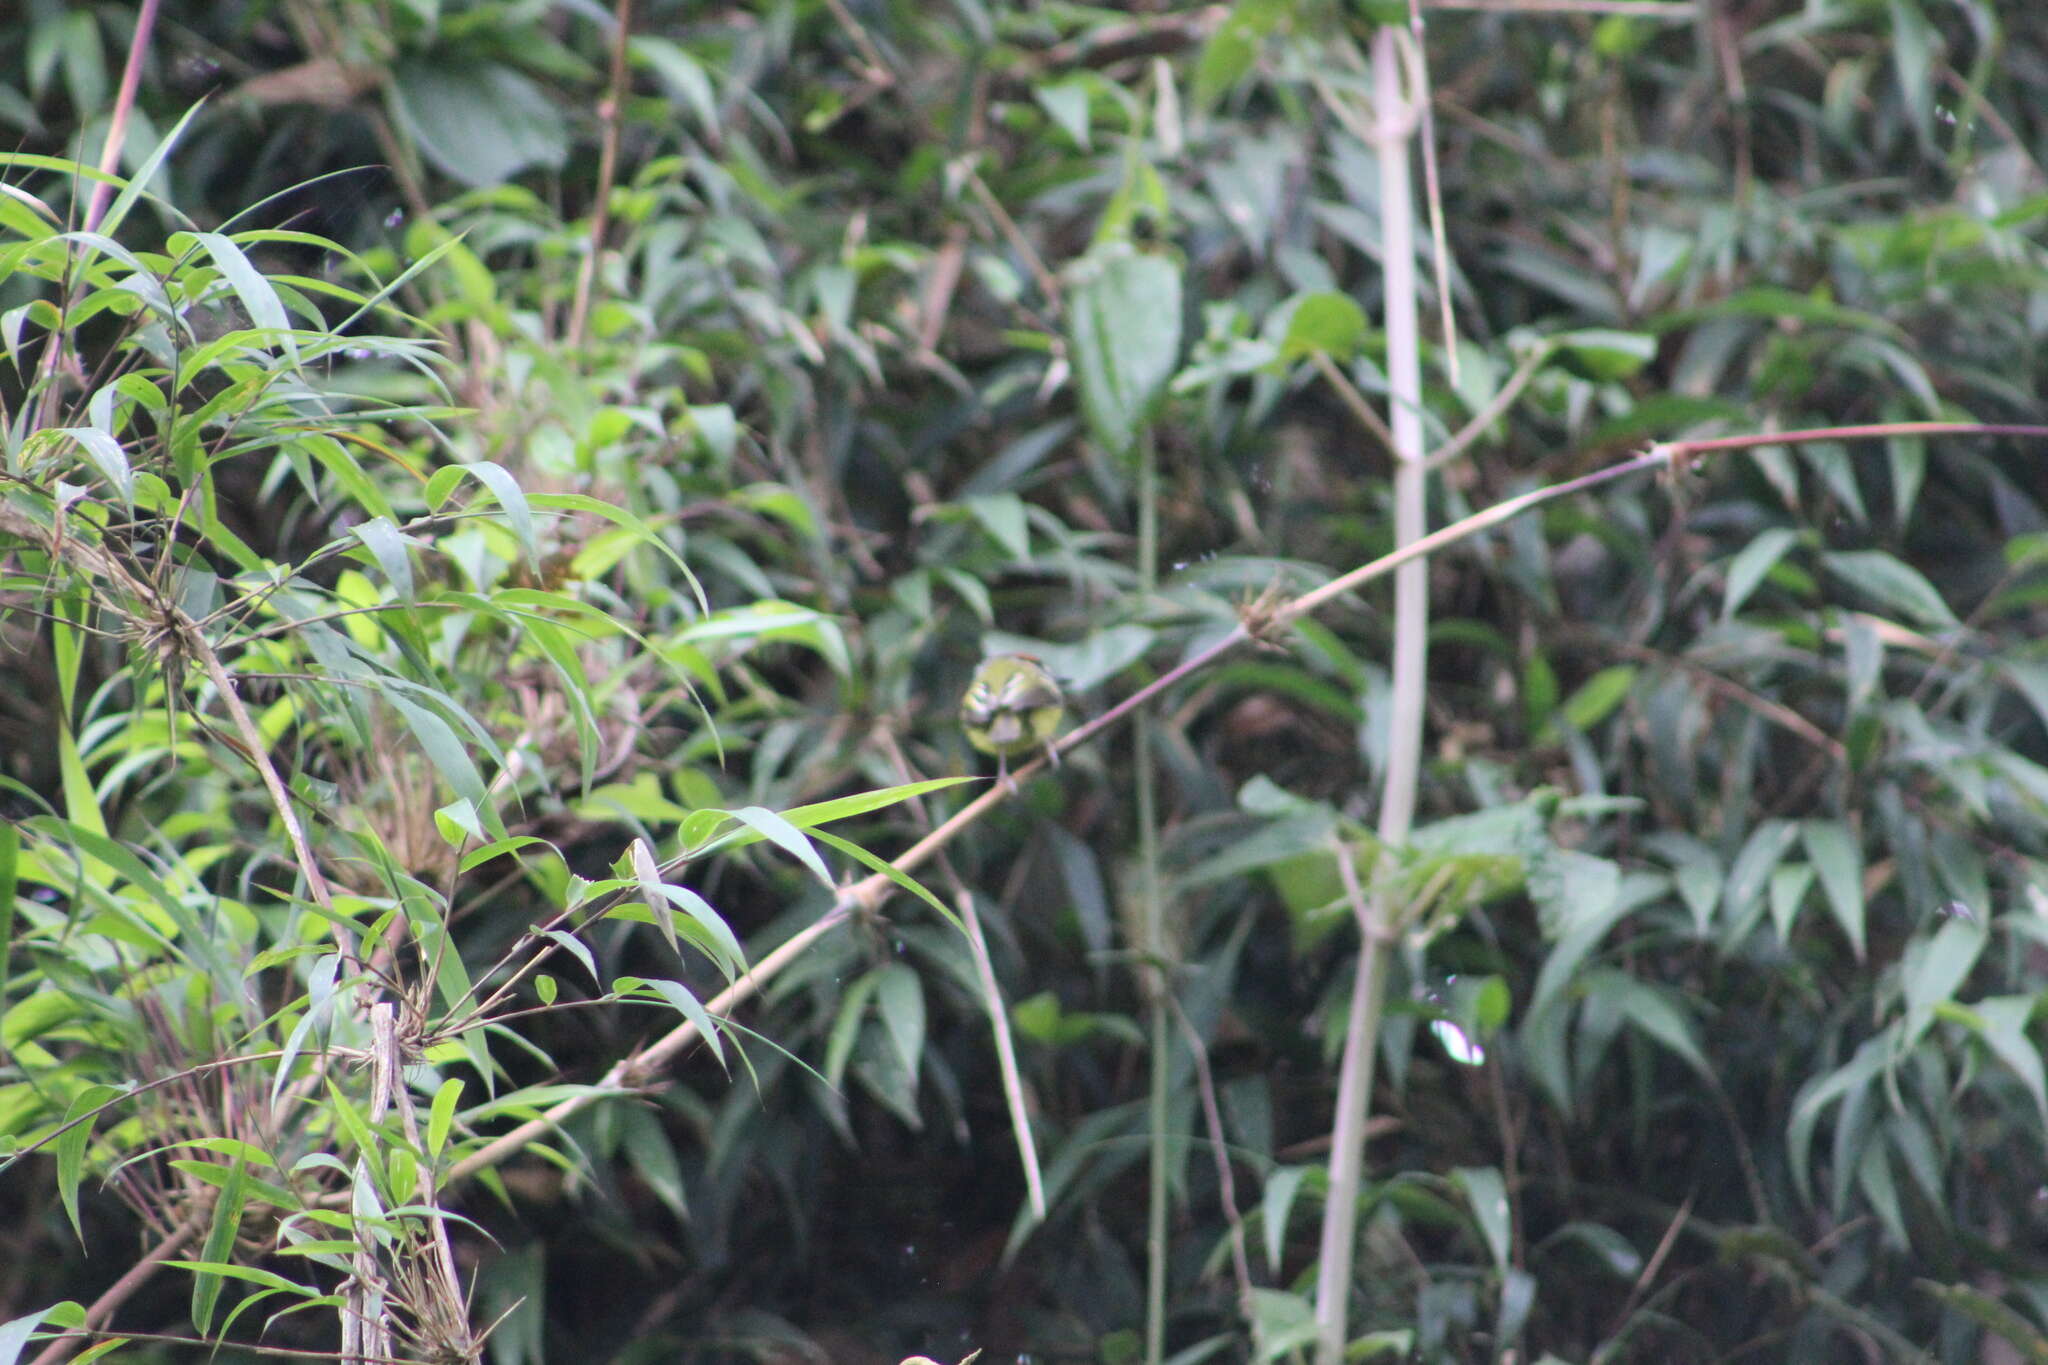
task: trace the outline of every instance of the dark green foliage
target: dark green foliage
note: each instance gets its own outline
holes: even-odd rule
[[[1038,655],[1085,720],[1256,612],[1389,550],[1389,460],[1339,390],[1385,398],[1376,159],[1345,118],[1366,77],[1344,58],[1385,8],[1273,0],[1179,10],[1007,4],[637,5],[612,129],[609,14],[594,5],[168,2],[150,48],[112,222],[80,241],[90,184],[60,158],[97,156],[136,7],[37,2],[0,39],[0,183],[0,559],[0,1135],[44,1148],[0,1170],[9,1317],[99,1295],[137,1241],[195,1217],[183,1264],[114,1315],[124,1329],[331,1350],[351,1245],[398,1277],[407,1353],[472,1339],[435,1315],[431,1219],[389,1212],[440,1190],[470,1315],[506,1365],[555,1360],[1142,1359],[1147,979],[1172,988],[1170,1345],[1185,1361],[1305,1359],[1334,1082],[1358,955],[1346,873],[1398,894],[1352,1330],[1361,1359],[1766,1360],[2048,1358],[2048,1099],[2039,1018],[2048,922],[2048,445],[1994,437],[1822,441],[1703,458],[1665,482],[1608,485],[1485,533],[1434,559],[1427,753],[1414,839],[1388,850],[1370,835],[1386,748],[1388,595],[1376,587],[1189,681],[1156,710],[1168,951],[1141,956],[1129,731],[1112,727],[914,874],[946,911],[906,890],[818,937],[723,1026],[702,1004],[827,910],[834,882],[899,853],[965,797],[904,784],[976,770],[956,708],[986,652]],[[1467,439],[1431,483],[1434,525],[1666,439],[1916,420],[2040,421],[2048,321],[2048,29],[2026,4],[1815,1],[1634,18],[1425,11],[1458,361],[1425,321],[1428,443]],[[973,958],[951,913],[975,895],[1016,1033],[1052,1210],[1033,1228]],[[358,999],[401,999],[417,1131],[371,1103]],[[313,890],[218,680],[229,676],[332,890]],[[549,1105],[616,1084],[519,1154],[449,1169]],[[682,1021],[708,1040],[647,1078],[614,1069]],[[1161,586],[1145,596],[1131,546],[1156,516]],[[1210,1100],[1229,1144],[1229,1196],[1211,1151]],[[387,955],[351,969],[335,926]],[[1234,1280],[1233,1208],[1253,1292]]]

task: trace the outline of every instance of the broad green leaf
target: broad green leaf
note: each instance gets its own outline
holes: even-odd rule
[[[393,68],[390,90],[400,121],[423,153],[437,168],[463,184],[482,188],[506,182],[528,168],[558,169],[566,162],[571,144],[564,118],[540,87],[510,66],[494,63],[459,63],[440,53],[435,60],[403,60]]]
[[[411,599],[414,589],[409,547],[394,524],[382,515],[351,527],[353,534],[367,547],[400,599]]]
[[[1291,360],[1319,353],[1341,362],[1349,359],[1363,342],[1368,330],[1368,323],[1362,308],[1348,295],[1331,291],[1321,291],[1297,296],[1286,303],[1286,327],[1279,344],[1281,358]]]
[[[1119,457],[1131,451],[1170,379],[1179,356],[1181,328],[1181,282],[1178,268],[1163,255],[1131,252],[1109,256],[1093,277],[1074,290],[1070,298],[1073,359],[1085,414],[1094,438],[1108,452]]]

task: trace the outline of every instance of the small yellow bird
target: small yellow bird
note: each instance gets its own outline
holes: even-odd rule
[[[1037,658],[1024,653],[995,654],[981,664],[960,703],[960,722],[971,744],[979,750],[999,757],[998,779],[1008,784],[1007,758],[1023,754],[1043,744],[1050,759],[1057,763],[1057,752],[1050,746],[1065,714],[1064,698],[1058,683]]]

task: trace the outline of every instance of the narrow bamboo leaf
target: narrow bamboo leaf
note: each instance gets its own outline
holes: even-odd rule
[[[14,940],[15,897],[18,875],[20,848],[20,829],[12,821],[0,823],[0,984],[11,980],[11,952]]]
[[[50,438],[65,438],[77,445],[97,472],[111,485],[127,508],[134,509],[135,476],[126,453],[117,439],[108,432],[91,427],[48,428],[44,434]]]
[[[1027,511],[1023,500],[1014,493],[1000,492],[969,498],[965,504],[970,512],[1013,559],[1021,560],[1028,559],[1031,553]]]
[[[515,478],[501,466],[492,461],[479,461],[460,467],[488,487],[498,500],[515,536],[525,553],[530,566],[537,568],[539,561],[531,510],[526,497]]]
[[[245,1163],[238,1159],[228,1168],[226,1181],[220,1186],[207,1236],[200,1254],[200,1261],[210,1263],[226,1262],[232,1253],[241,1224],[247,1189]],[[203,1270],[195,1275],[191,1298],[191,1321],[202,1336],[210,1331],[213,1316],[224,1281],[218,1273]]]
[[[1572,728],[1583,732],[1595,726],[1626,698],[1638,674],[1638,669],[1631,665],[1617,665],[1600,670],[1579,687],[1563,705],[1564,718]]]
[[[125,182],[91,173],[94,180],[108,179],[121,187],[98,226],[102,232],[111,235],[118,232],[135,203],[147,193],[149,184],[155,177],[172,151],[180,142],[187,127],[207,102],[201,99],[193,103],[170,129],[164,134],[133,176]],[[184,215],[152,195],[152,202],[173,221],[185,221]],[[85,174],[85,167],[73,167],[74,173]]]
[[[445,1147],[465,1083],[458,1077],[450,1077],[438,1087],[431,1105],[426,1135],[426,1150],[430,1157],[437,1158]]]
[[[2041,1054],[2029,1034],[2036,1004],[2034,995],[2010,995],[1980,1000],[1971,1008],[1981,1021],[1981,1035],[1993,1054],[2021,1080],[2035,1104],[2037,1118],[2044,1129],[2048,1129],[2048,1084]]]
[[[394,524],[385,517],[379,516],[353,527],[352,532],[368,549],[400,598],[409,600],[415,595],[409,546]]]
[[[1807,820],[1801,826],[1804,847],[1817,874],[1835,920],[1845,933],[1859,962],[1865,957],[1865,909],[1861,850],[1847,823],[1836,820]]]
[[[1268,1176],[1262,1193],[1261,1214],[1269,1272],[1278,1275],[1282,1263],[1290,1212],[1303,1183],[1311,1171],[1307,1166],[1281,1167]]]
[[[85,1314],[83,1307],[73,1301],[65,1301],[45,1309],[13,1319],[0,1326],[0,1365],[17,1365],[23,1348],[30,1342],[34,1334],[47,1320],[52,1329],[73,1329],[83,1325]]]
[[[1800,532],[1784,527],[1775,527],[1757,534],[1728,563],[1721,614],[1724,620],[1732,618],[1780,559],[1800,538]]]
[[[1919,1025],[1923,1027],[1935,1005],[1950,1001],[1969,973],[1987,942],[1988,930],[1983,923],[1972,920],[1950,919],[1930,938],[1917,939],[1907,946],[1901,965],[1901,979],[1910,1016],[1919,1016]]]
[[[285,309],[270,281],[252,264],[233,240],[214,231],[174,235],[169,243],[174,251],[183,251],[188,240],[204,250],[217,267],[256,327],[288,334],[291,323]],[[292,340],[287,334],[283,339],[288,347]]]
[[[842,1085],[844,1073],[864,1020],[866,1007],[879,985],[879,974],[871,970],[855,980],[843,996],[827,1040],[823,1072],[829,1084],[838,1090]]]
[[[1895,1023],[1863,1043],[1849,1062],[1832,1072],[1808,1082],[1796,1096],[1787,1128],[1787,1145],[1794,1184],[1803,1200],[1811,1203],[1811,1149],[1813,1134],[1826,1107],[1866,1086],[1892,1063],[1900,1026]]]
[[[628,863],[641,892],[641,896],[656,926],[671,950],[680,958],[682,949],[668,908],[666,891],[656,859],[644,839],[636,837],[629,846]]]
[[[486,788],[467,751],[451,726],[437,712],[406,699],[397,689],[383,691],[383,697],[403,718],[430,762],[455,792],[480,812],[486,811],[489,803]]]
[[[1786,820],[1768,820],[1759,824],[1746,841],[1727,878],[1723,894],[1724,912],[1730,924],[1740,924],[1749,910],[1766,891],[1770,878],[1799,832],[1798,825]]]
[[[644,982],[645,987],[663,998],[693,1025],[721,1065],[725,1065],[721,1032],[717,1023],[694,994],[680,982],[662,979],[651,979]]]
[[[1822,555],[1822,563],[1828,572],[1854,591],[1894,613],[1920,625],[1937,628],[1956,626],[1958,620],[1932,584],[1919,572],[1883,551],[1849,551]]]
[[[1768,899],[1771,916],[1781,942],[1789,945],[1798,910],[1815,879],[1815,871],[1810,864],[1783,864],[1772,872],[1768,888]]]
[[[747,825],[794,857],[829,889],[833,884],[831,874],[813,845],[797,828],[781,815],[758,806],[749,806],[730,811],[731,816]]]
[[[904,1070],[915,1080],[920,1068],[925,1038],[926,1010],[922,984],[915,970],[905,963],[898,962],[882,967],[876,993],[878,1011],[888,1037]]]
[[[872,871],[881,873],[900,888],[922,899],[956,928],[963,928],[955,913],[931,890],[889,861],[825,830],[812,830],[812,836],[861,863]]]
[[[1462,1191],[1487,1244],[1497,1271],[1505,1273],[1512,1244],[1509,1203],[1501,1171],[1495,1168],[1460,1167],[1452,1173],[1453,1184]]]
[[[67,1107],[65,1119],[67,1125],[54,1142],[60,1198],[77,1238],[84,1244],[77,1195],[88,1145],[96,1123],[98,1110],[121,1093],[112,1086],[91,1085],[82,1089]]]

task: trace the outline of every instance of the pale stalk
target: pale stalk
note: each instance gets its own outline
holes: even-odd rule
[[[1153,712],[1138,710],[1132,723],[1140,857],[1139,880],[1142,956],[1137,975],[1146,1000],[1151,1065],[1147,1125],[1149,1137],[1146,1316],[1146,1365],[1160,1365],[1164,1358],[1169,1179],[1167,1130],[1170,1075],[1167,948],[1163,906],[1159,897],[1156,788],[1152,760]],[[1149,610],[1157,575],[1157,449],[1149,430],[1139,441],[1137,582],[1140,602]]]
[[[1411,185],[1407,136],[1416,123],[1404,102],[1398,30],[1384,25],[1374,35],[1372,53],[1375,147],[1378,152],[1390,431],[1392,438],[1396,551],[1421,543],[1426,533],[1425,476]],[[1340,1073],[1327,1198],[1321,1237],[1315,1312],[1317,1365],[1343,1365],[1358,1215],[1374,1059],[1387,965],[1385,947],[1397,910],[1382,891],[1354,892],[1352,900],[1362,942]],[[1427,563],[1418,557],[1397,569],[1389,729],[1378,833],[1385,848],[1405,844],[1413,818],[1419,770],[1427,659]],[[1338,850],[1339,865],[1352,891],[1356,880],[1349,849]]]

